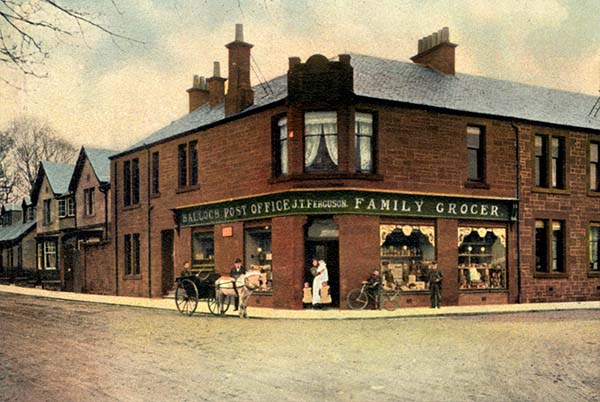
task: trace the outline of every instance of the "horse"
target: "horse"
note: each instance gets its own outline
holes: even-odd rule
[[[224,309],[223,298],[227,296],[239,297],[239,318],[248,318],[247,313],[247,306],[248,300],[253,291],[260,287],[260,271],[249,271],[245,274],[243,274],[236,280],[229,276],[222,276],[215,281],[215,293],[217,310],[222,315],[225,313]],[[235,289],[237,287],[237,295]]]

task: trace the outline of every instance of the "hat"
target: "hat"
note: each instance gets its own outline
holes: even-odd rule
[[[431,265],[437,265],[437,261],[436,260],[432,260],[434,261],[431,261]]]
[[[239,258],[236,258],[234,262],[235,263],[240,263],[243,261]]]

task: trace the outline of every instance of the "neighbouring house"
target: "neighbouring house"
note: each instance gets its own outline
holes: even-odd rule
[[[286,74],[252,87],[250,79],[252,45],[244,41],[242,27],[237,25],[235,40],[226,45],[229,55],[228,79],[222,77],[217,63],[210,78],[196,77],[188,92],[190,112],[126,150],[111,157],[113,262],[111,271],[117,295],[160,297],[171,289],[184,261],[191,261],[193,271],[228,272],[235,257],[262,272],[262,285],[251,303],[279,308],[302,308],[302,284],[313,282],[308,263],[313,256],[327,262],[332,300],[335,307],[346,308],[345,296],[376,268],[382,269],[387,287],[401,287],[403,307],[428,305],[428,267],[436,260],[444,277],[442,305],[456,305],[600,299],[599,241],[600,219],[599,160],[600,120],[588,116],[596,97],[455,72],[455,48],[446,29],[420,40],[413,63],[356,54],[342,54],[335,58],[313,55],[304,62],[291,56]],[[38,229],[49,229],[42,224],[42,203],[59,197],[44,177],[37,187]],[[37,234],[45,242],[49,234]]]
[[[21,205],[9,204],[3,204],[0,208],[0,281],[6,283],[20,283],[35,284],[36,265],[35,250],[35,223],[34,216],[31,212],[32,208],[28,197],[25,197]]]
[[[72,255],[76,247],[75,200],[73,196],[69,191],[69,185],[75,165],[42,161],[39,166],[37,175],[31,193],[31,200],[36,212],[36,229],[37,269],[40,281],[43,287],[71,291],[73,287]]]

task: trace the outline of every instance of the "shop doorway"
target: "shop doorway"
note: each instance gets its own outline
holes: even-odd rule
[[[331,218],[327,219],[313,219],[307,224],[305,234],[305,282],[307,282],[312,286],[313,277],[310,271],[311,262],[312,258],[322,259],[326,262],[328,271],[330,291],[332,302],[331,307],[339,307],[340,303],[339,286],[339,251],[338,228]]]
[[[162,295],[167,294],[174,288],[174,274],[175,276],[174,267],[173,255],[174,245],[174,235],[173,230],[163,230],[161,233],[161,259]]]

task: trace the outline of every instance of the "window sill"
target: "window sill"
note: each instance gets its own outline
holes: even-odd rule
[[[568,273],[561,272],[559,273],[536,272],[535,272],[533,276],[535,280],[536,279],[567,279],[568,277]]]
[[[479,289],[459,289],[459,292],[464,293],[508,293],[508,290],[504,288],[481,288]]]
[[[593,271],[588,271],[588,277],[591,278],[600,278],[600,271],[591,272]]]
[[[587,195],[591,197],[600,197],[600,191],[598,191],[588,190]]]
[[[160,192],[156,193],[152,193],[150,196],[151,200],[152,199],[160,198],[161,194]]]
[[[137,274],[135,275],[125,275],[122,279],[127,281],[130,280],[141,280],[141,274]]]
[[[87,218],[92,218],[96,216],[96,214],[94,213],[90,213],[92,214],[85,214],[84,217]]]
[[[141,208],[141,203],[140,203],[132,205],[122,207],[124,211],[133,210]]]
[[[531,191],[535,193],[542,193],[560,195],[570,195],[571,191],[567,189],[546,188],[542,187],[533,187]]]
[[[472,181],[468,180],[470,181],[466,181],[463,185],[464,188],[477,189],[482,189],[489,190],[490,188],[489,184],[483,181]]]
[[[276,177],[272,177],[269,181],[270,184],[285,182],[296,181],[323,180],[345,180],[343,179],[356,180],[383,181],[383,176],[378,174],[347,173],[303,173],[301,174],[296,174],[284,175]]]
[[[184,193],[194,191],[199,189],[201,187],[198,185],[194,185],[192,186],[180,187],[176,190],[176,194]]]

